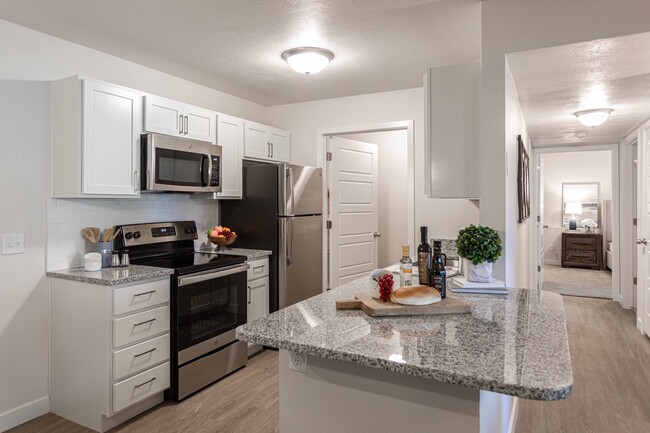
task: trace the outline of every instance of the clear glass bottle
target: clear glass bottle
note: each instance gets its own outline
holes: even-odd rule
[[[412,282],[413,266],[411,258],[409,257],[409,253],[410,249],[409,245],[406,244],[402,246],[402,257],[399,262],[400,266],[400,287],[405,286],[411,286]]]
[[[420,228],[421,236],[421,242],[417,250],[417,261],[419,280],[419,285],[430,285],[431,283],[430,279],[431,257],[431,247],[428,242],[428,228],[424,226]]]

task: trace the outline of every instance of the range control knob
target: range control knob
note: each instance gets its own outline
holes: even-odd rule
[[[125,238],[125,239],[129,240],[133,237],[133,233],[131,232],[127,232],[127,234],[126,232],[124,236]]]
[[[197,228],[195,227],[192,228],[192,233],[197,233]]]
[[[141,233],[140,231],[136,231],[133,235],[134,239],[139,239],[141,237]]]
[[[184,233],[190,234],[188,233],[192,233],[192,228],[188,227],[186,227],[184,231],[186,232]]]

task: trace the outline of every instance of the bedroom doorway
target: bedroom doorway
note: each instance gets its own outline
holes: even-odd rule
[[[544,194],[539,197],[538,207],[541,219],[544,223],[543,268],[543,279],[539,285],[541,289],[567,296],[613,299],[613,275],[618,263],[615,248],[615,234],[618,230],[616,210],[617,194],[614,184],[615,169],[618,164],[614,149],[598,147],[587,149],[545,149],[539,153],[538,178]]]

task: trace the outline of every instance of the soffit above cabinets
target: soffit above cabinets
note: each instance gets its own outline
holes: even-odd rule
[[[571,144],[614,144],[650,117],[650,55],[650,33],[632,35],[509,54],[507,60],[516,85],[528,132],[534,147],[553,146]],[[613,108],[614,112],[604,124],[595,128],[582,126],[573,114],[577,111],[595,108]]]
[[[478,60],[480,56],[480,0],[474,0],[240,0],[195,0],[188,2],[165,0],[114,0],[109,6],[102,0],[7,0],[0,3],[0,18],[95,49],[265,105],[273,105],[418,87],[422,87],[422,75],[429,68]],[[294,73],[280,56],[283,51],[297,46],[318,46],[334,51],[335,57],[325,71],[312,77]]]

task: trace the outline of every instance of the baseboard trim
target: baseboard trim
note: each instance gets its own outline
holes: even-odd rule
[[[50,405],[49,396],[46,396],[0,414],[0,432],[3,432],[15,427],[40,416],[47,414],[50,410]]]
[[[518,403],[519,399],[518,397],[514,397],[513,402],[511,413],[511,415],[508,427],[508,433],[515,433],[516,431],[516,427],[518,412]]]

